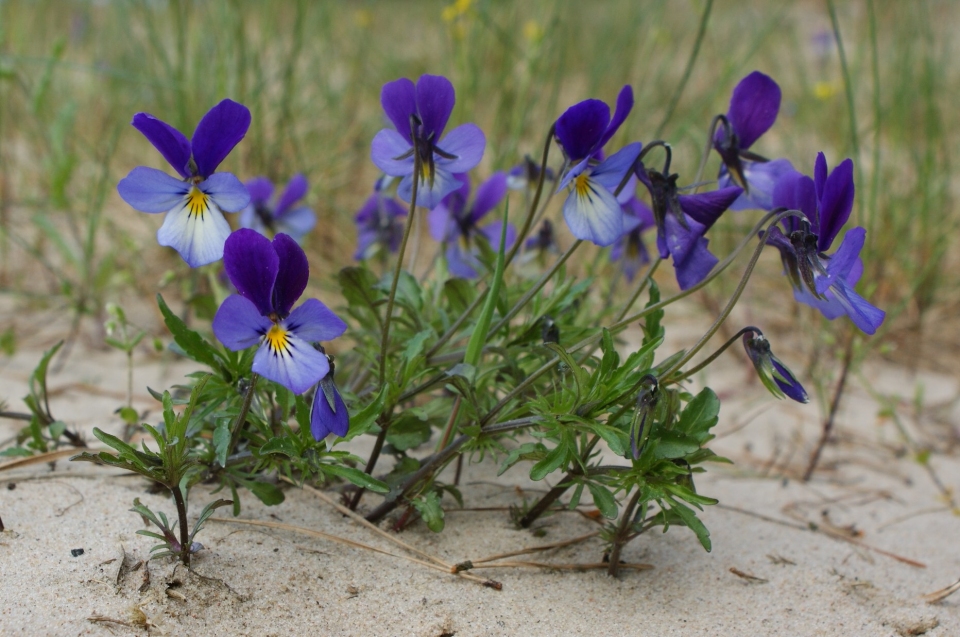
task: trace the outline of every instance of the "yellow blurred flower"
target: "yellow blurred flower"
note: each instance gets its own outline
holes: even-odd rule
[[[543,29],[536,20],[528,20],[523,27],[523,37],[532,44],[537,44],[542,40],[544,33]]]
[[[373,15],[371,11],[367,9],[359,9],[354,14],[354,20],[357,26],[361,28],[368,28],[371,26],[373,19]]]
[[[449,5],[442,10],[442,19],[447,22],[451,22],[464,15],[470,10],[472,4],[472,0],[455,0],[454,4]]]
[[[838,92],[839,88],[836,82],[817,81],[814,86],[813,89],[814,96],[821,101],[825,101],[831,98]]]

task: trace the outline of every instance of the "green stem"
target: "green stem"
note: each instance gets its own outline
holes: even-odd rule
[[[742,336],[748,333],[760,333],[760,330],[753,326],[749,326],[742,329],[734,335],[712,354],[698,365],[675,378],[668,378],[664,376],[661,385],[670,384],[677,384],[691,377],[700,371],[705,368],[717,358],[736,341]]]
[[[253,373],[250,380],[250,383],[246,391],[241,408],[231,432],[230,444],[226,456],[231,456],[236,446],[239,442],[240,435],[250,409],[255,392],[256,385],[259,377],[258,373]]]
[[[844,83],[848,112],[850,118],[851,134],[851,141],[857,174],[857,183],[863,184],[863,169],[860,161],[859,138],[852,81],[846,56],[835,6],[834,0],[827,0],[827,4],[832,26],[834,37],[836,41]],[[863,219],[863,205],[858,202],[858,225],[864,226]]]
[[[180,553],[180,559],[185,565],[189,567],[190,563],[191,548],[189,538],[186,503],[178,483],[170,488],[172,492],[178,512],[181,550]]]
[[[628,505],[624,511],[622,518],[615,535],[609,559],[608,576],[617,577],[619,570],[620,555],[626,539],[628,531],[632,525],[632,519],[642,491],[639,487],[632,497]]]
[[[681,80],[671,99],[664,117],[656,131],[654,137],[660,137],[663,130],[671,118],[677,106],[690,77],[700,49],[706,34],[709,19],[713,4],[713,0],[707,0],[700,22],[696,39]]]

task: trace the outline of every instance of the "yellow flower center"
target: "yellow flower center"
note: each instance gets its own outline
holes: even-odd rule
[[[288,332],[279,325],[275,323],[266,334],[265,339],[266,343],[274,355],[289,355],[290,351]]]
[[[589,178],[586,171],[574,177],[574,187],[578,197],[582,197],[586,196],[590,189]]]
[[[189,215],[198,217],[202,220],[205,212],[209,210],[209,204],[208,206],[209,197],[194,185],[186,196],[186,206]]]

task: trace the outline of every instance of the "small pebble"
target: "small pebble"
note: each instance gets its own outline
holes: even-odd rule
[[[78,548],[76,549],[72,549],[70,552],[73,557],[77,557],[83,555],[85,551],[84,550],[83,548]]]

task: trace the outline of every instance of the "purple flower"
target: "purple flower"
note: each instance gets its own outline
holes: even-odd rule
[[[613,192],[631,169],[641,151],[641,143],[632,143],[604,160],[598,162],[603,146],[612,137],[628,115],[633,105],[632,88],[628,85],[623,88],[618,96],[616,112],[611,120],[609,106],[602,101],[593,99],[583,101],[567,109],[556,122],[556,138],[572,166],[563,177],[558,188],[572,186],[563,208],[564,217],[573,235],[578,239],[590,241],[600,246],[612,245],[623,233],[623,213]]]
[[[355,222],[358,228],[358,247],[354,257],[357,261],[372,257],[379,252],[383,254],[396,252],[402,240],[403,227],[398,218],[407,216],[407,210],[394,199],[386,195],[384,191],[392,178],[386,177],[377,181],[374,192],[355,215]]]
[[[781,90],[774,80],[762,73],[754,71],[738,83],[733,92],[727,114],[721,119],[722,127],[715,132],[714,146],[723,161],[718,178],[718,185],[722,188],[732,185],[740,185],[744,190],[743,195],[730,208],[736,210],[757,208],[772,210],[771,196],[775,185],[780,176],[793,169],[789,161],[784,159],[771,161],[748,150],[750,146],[772,126],[777,117],[781,100]]]
[[[482,267],[473,244],[478,236],[483,236],[494,250],[499,250],[503,221],[495,221],[482,228],[478,227],[478,222],[499,204],[506,195],[507,187],[505,172],[496,172],[478,188],[474,201],[468,207],[467,203],[470,193],[470,182],[468,174],[456,175],[462,186],[448,194],[438,206],[429,212],[428,223],[431,236],[446,245],[446,256],[450,273],[456,277],[475,278]],[[516,240],[516,231],[513,224],[507,223],[506,247],[510,247]]]
[[[523,162],[513,167],[507,174],[507,185],[510,190],[524,190],[531,189],[535,190],[540,178],[540,164],[536,163],[529,155],[526,155]],[[553,170],[547,166],[544,177],[545,181],[551,182],[555,180],[555,175]]]
[[[766,242],[779,248],[785,271],[791,282],[796,300],[817,308],[830,321],[846,313],[858,328],[868,334],[876,333],[886,314],[872,305],[853,290],[864,270],[859,255],[866,237],[863,227],[853,228],[846,233],[837,251],[832,255],[825,254],[850,216],[854,200],[853,163],[849,158],[843,161],[828,174],[825,155],[818,153],[813,179],[794,170],[780,179],[773,194],[774,206],[802,211],[807,219],[788,218],[783,222],[784,232],[777,227],[770,229]]]
[[[556,236],[552,222],[547,219],[543,219],[540,228],[536,234],[527,239],[524,245],[525,249],[529,251],[535,250],[540,253],[552,252],[556,253],[560,251],[556,240]]]
[[[642,238],[642,232],[656,225],[652,210],[635,196],[635,187],[629,184],[618,198],[624,213],[624,231],[622,236],[611,248],[610,261],[621,261],[622,270],[628,281],[633,281],[640,268],[650,262],[649,254]]]
[[[331,433],[342,438],[347,434],[349,427],[349,413],[334,381],[334,374],[335,366],[332,356],[326,355],[329,366],[329,372],[319,383],[313,399],[310,418],[311,432],[315,440],[320,441],[327,437]]]
[[[277,234],[273,241],[250,229],[241,229],[230,235],[225,244],[224,266],[228,276],[239,293],[226,298],[215,315],[212,325],[215,336],[230,350],[239,351],[255,345],[259,346],[253,361],[252,371],[299,394],[316,384],[329,373],[328,358],[316,350],[310,343],[334,339],[346,330],[347,325],[319,300],[309,299],[295,309],[291,309],[306,287],[309,275],[309,267],[305,253],[292,238],[284,234]]]
[[[772,352],[769,342],[757,328],[746,328],[742,341],[748,356],[753,363],[763,384],[772,394],[778,398],[788,397],[795,401],[806,404],[809,400],[807,393],[793,374]]]
[[[250,196],[243,184],[231,173],[215,173],[216,169],[234,147],[245,135],[250,123],[249,109],[226,98],[215,106],[201,119],[191,141],[170,125],[146,113],[137,113],[131,124],[144,135],[182,177],[181,181],[159,170],[142,166],[135,168],[118,185],[118,192],[125,202],[138,210],[149,213],[168,213],[157,235],[159,245],[173,247],[191,267],[212,263],[223,256],[224,244],[230,233],[230,227],[221,212],[237,212],[249,204]]]
[[[735,186],[693,195],[680,195],[676,184],[678,175],[645,168],[642,164],[636,167],[636,174],[651,194],[653,215],[658,231],[657,244],[661,258],[672,256],[678,283],[681,289],[686,290],[703,280],[719,261],[707,248],[708,241],[703,235],[742,192],[741,188]]]
[[[445,196],[461,186],[453,174],[467,172],[476,166],[482,158],[485,147],[485,136],[475,124],[464,124],[455,128],[445,137],[441,139],[455,102],[455,94],[451,82],[442,76],[422,75],[415,86],[411,80],[402,78],[384,85],[381,94],[381,105],[396,129],[383,129],[373,138],[371,159],[386,175],[404,177],[398,187],[398,196],[408,203],[412,195],[414,164],[414,136],[422,167],[416,204],[431,209],[437,206]]]
[[[306,205],[295,206],[305,195],[308,189],[308,182],[301,173],[293,177],[275,203],[271,205],[274,187],[271,181],[263,177],[257,177],[247,182],[246,186],[250,194],[250,204],[242,210],[239,216],[240,227],[253,229],[266,236],[282,233],[289,235],[299,243],[303,236],[309,232],[316,224],[316,214]]]

